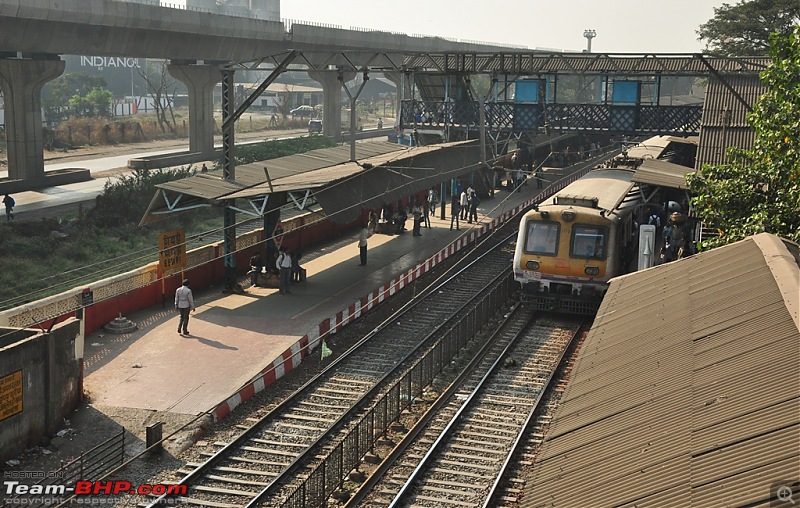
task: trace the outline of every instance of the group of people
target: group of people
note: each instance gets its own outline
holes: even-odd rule
[[[259,274],[266,273],[278,274],[279,279],[279,289],[281,294],[289,294],[289,284],[303,280],[303,269],[300,264],[301,254],[298,252],[289,253],[285,246],[281,246],[274,262],[274,269],[264,263],[259,252],[255,252],[250,259],[250,267],[251,283],[253,287],[259,287],[258,280]]]
[[[477,208],[480,202],[477,192],[471,186],[466,189],[461,191],[460,194],[453,194],[451,202],[451,222],[450,227],[451,231],[455,227],[456,231],[460,229],[459,220],[467,220],[469,224],[478,221],[477,214]]]
[[[669,215],[663,227],[661,214],[655,210],[647,210],[647,224],[655,226],[656,230],[656,237],[661,239],[662,247],[660,251],[663,262],[669,262],[694,254],[693,243],[693,226],[681,206],[674,202],[670,202],[666,208]]]

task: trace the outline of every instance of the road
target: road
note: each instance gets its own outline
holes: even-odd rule
[[[69,168],[89,169],[92,179],[88,181],[13,194],[17,204],[14,210],[16,220],[38,220],[44,217],[59,217],[77,210],[81,204],[90,207],[97,196],[103,193],[106,182],[122,174],[128,174],[132,171],[127,166],[128,160],[132,159],[188,150],[188,139],[183,139],[113,146],[92,146],[64,152],[45,152],[45,172]],[[243,142],[267,139],[277,139],[307,134],[305,129],[279,131],[266,131],[254,133],[237,133],[237,142]],[[211,166],[214,160],[198,161],[195,165],[199,166],[204,162]],[[7,170],[3,169],[0,173],[0,178],[8,176]]]

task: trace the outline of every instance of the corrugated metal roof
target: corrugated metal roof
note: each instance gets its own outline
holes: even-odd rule
[[[613,279],[583,348],[529,478],[521,506],[750,506],[768,503],[772,482],[800,477],[800,265],[796,245],[764,233],[746,240],[672,263]]]
[[[719,165],[726,162],[726,152],[729,147],[752,148],[754,135],[747,121],[747,114],[760,96],[767,90],[757,75],[724,76],[725,83],[713,76],[709,77],[708,85],[701,117],[700,138],[696,160],[696,168],[700,168],[703,164]],[[740,101],[725,85],[729,85],[745,102]]]
[[[622,169],[604,169],[592,170],[581,178],[570,184],[556,193],[550,202],[554,203],[559,196],[585,198],[597,198],[597,211],[604,210],[608,211],[615,210],[619,205],[618,200],[629,192],[634,185],[631,182],[633,171]],[[598,185],[598,179],[602,181]]]
[[[478,167],[479,157],[477,143],[473,141],[461,141],[435,145],[411,147],[385,142],[358,143],[355,150],[358,163],[350,161],[350,146],[343,146],[316,150],[309,152],[235,167],[235,182],[224,180],[220,171],[196,175],[185,179],[157,185],[157,190],[140,224],[147,224],[176,206],[182,209],[221,200],[260,198],[272,193],[310,190],[331,220],[346,222],[356,219],[363,208],[378,208],[387,202],[397,200],[449,179],[466,174]],[[460,151],[448,150],[463,147]]]
[[[687,189],[685,177],[686,173],[695,173],[694,169],[681,165],[654,159],[646,159],[637,169],[631,181],[653,185],[681,189]]]
[[[227,198],[233,192],[266,183],[265,167],[267,168],[270,178],[273,182],[290,176],[344,164],[350,161],[350,146],[340,146],[314,150],[306,153],[287,156],[260,162],[236,166],[235,171],[235,183],[223,179],[221,170],[200,174],[180,180],[157,185],[159,189],[176,192],[200,198],[216,200]],[[367,160],[377,156],[392,153],[399,155],[408,153],[414,148],[387,142],[356,143],[356,159],[360,161]],[[300,190],[306,187],[294,187],[286,190]]]

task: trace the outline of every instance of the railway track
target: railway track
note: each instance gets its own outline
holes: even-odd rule
[[[568,319],[554,320],[543,318],[530,306],[520,304],[515,307],[481,352],[421,418],[347,503],[346,508],[358,506],[399,506],[464,507],[497,506],[503,496],[500,481],[540,406],[540,402],[557,369],[567,357],[565,353],[585,328],[579,321]]]
[[[515,287],[509,269],[513,255],[514,223],[492,236],[500,240],[456,273],[419,297],[370,333],[361,341],[230,443],[215,443],[221,448],[203,463],[187,464],[181,484],[189,486],[185,496],[162,496],[152,501],[149,506],[184,504],[219,507],[262,506],[317,506],[345,481],[347,474],[400,414],[491,317],[499,309],[505,307]]]

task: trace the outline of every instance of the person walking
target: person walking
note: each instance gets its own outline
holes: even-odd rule
[[[281,245],[278,257],[276,261],[276,267],[279,271],[279,285],[281,294],[290,294],[289,288],[291,277],[292,261],[290,256],[286,251],[286,247],[282,246]]]
[[[455,222],[455,229],[459,230],[460,201],[459,196],[458,195],[453,194],[451,202],[451,221],[450,230],[453,230],[453,225]]]
[[[423,218],[422,216],[423,212],[421,205],[418,200],[415,199],[415,203],[412,210],[413,220],[413,236],[421,236],[421,231],[420,231]]]
[[[175,298],[175,308],[180,314],[180,318],[178,326],[178,334],[189,335],[188,326],[190,310],[194,312],[195,308],[192,291],[189,287],[189,280],[185,279],[180,287],[176,289]]]
[[[15,201],[13,197],[6,193],[2,201],[5,207],[6,215],[8,222],[14,218],[13,209],[15,205]]]
[[[367,239],[372,236],[373,233],[367,228],[366,224],[362,223],[361,227],[361,231],[359,235],[359,239],[358,244],[360,252],[360,262],[359,266],[366,266],[367,262]]]

